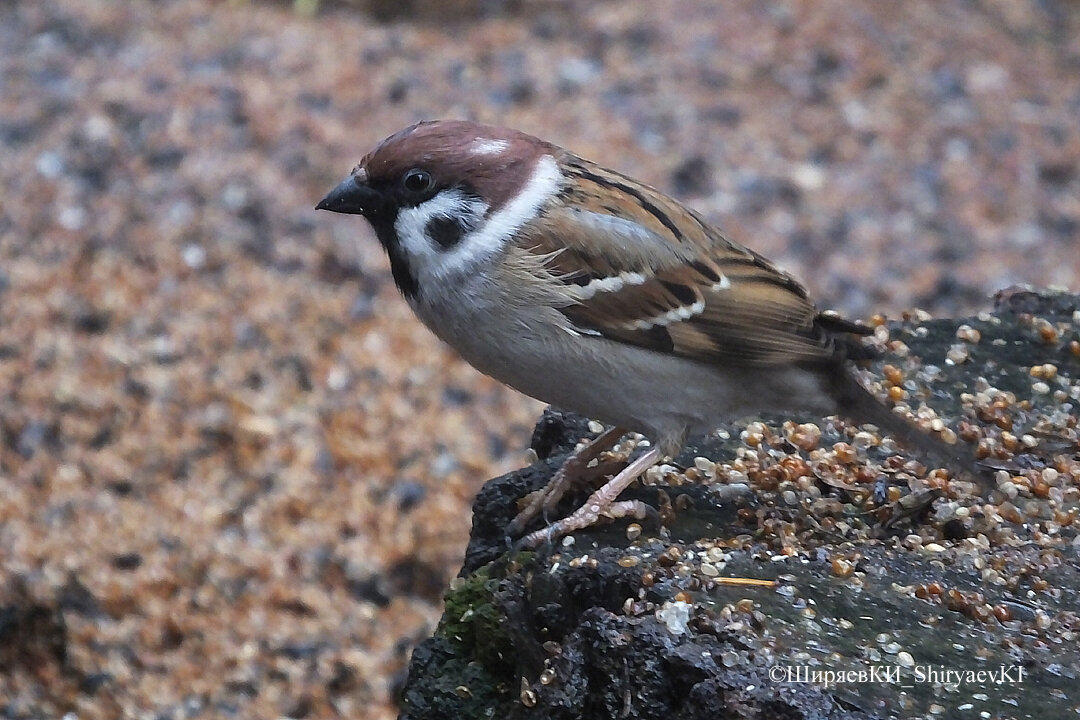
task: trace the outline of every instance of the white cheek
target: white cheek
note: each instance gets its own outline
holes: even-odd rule
[[[488,207],[484,202],[467,196],[458,190],[448,190],[439,193],[429,200],[414,207],[399,210],[395,224],[398,239],[403,249],[417,270],[422,273],[438,273],[440,268],[447,264],[449,254],[459,251],[460,246],[446,251],[427,234],[427,227],[431,220],[438,217],[461,219],[474,226],[481,224]]]
[[[522,225],[535,218],[540,209],[560,188],[563,178],[554,159],[545,155],[537,162],[535,170],[518,195],[485,219],[488,205],[482,201],[455,190],[444,191],[416,207],[399,210],[395,226],[399,241],[415,269],[421,284],[454,280],[474,269],[477,264],[500,250]],[[427,235],[426,229],[430,221],[438,217],[465,219],[463,225],[475,228],[463,236],[458,244],[450,248],[442,247]]]
[[[487,223],[472,234],[471,239],[472,244],[494,250],[502,246],[522,225],[536,217],[541,207],[558,192],[564,179],[554,158],[550,156],[542,156],[537,162],[534,171],[520,193],[496,212],[492,214]]]

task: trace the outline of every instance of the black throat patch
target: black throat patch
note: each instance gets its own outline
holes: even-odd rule
[[[407,256],[400,245],[394,225],[393,218],[388,221],[381,219],[377,222],[372,222],[373,227],[380,242],[384,248],[390,261],[392,277],[401,294],[407,299],[413,299],[417,296],[419,288],[418,283]]]

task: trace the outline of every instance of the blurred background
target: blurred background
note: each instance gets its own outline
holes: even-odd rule
[[[1017,282],[1080,287],[1080,3],[1070,0],[991,0],[853,4],[839,0],[494,1],[216,2],[209,0],[40,0],[0,3],[0,716],[7,718],[393,717],[392,693],[413,644],[433,630],[444,588],[458,568],[470,526],[470,500],[486,478],[519,466],[540,406],[476,374],[429,337],[396,294],[380,249],[361,219],[314,213],[313,206],[377,140],[420,118],[461,117],[517,127],[644,180],[692,204],[736,240],[774,258],[804,281],[822,304],[858,317],[919,306],[941,316],[985,310],[992,291]]]

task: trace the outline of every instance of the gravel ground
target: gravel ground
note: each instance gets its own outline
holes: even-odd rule
[[[391,687],[415,642],[429,632],[465,549],[471,499],[485,478],[518,466],[539,407],[464,367],[422,329],[395,294],[382,253],[359,219],[316,214],[311,207],[376,140],[419,118],[466,117],[519,127],[670,191],[805,280],[823,303],[857,316],[921,306],[943,316],[985,307],[993,289],[1016,282],[1078,286],[1080,259],[1080,4],[1066,0],[910,3],[780,2],[434,2],[325,3],[313,18],[269,2],[56,0],[0,4],[0,717],[392,717]]]

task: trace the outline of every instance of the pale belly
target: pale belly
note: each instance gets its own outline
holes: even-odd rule
[[[542,322],[509,313],[485,314],[485,322],[445,317],[426,317],[417,309],[425,323],[478,370],[538,400],[610,424],[640,432],[659,444],[665,453],[674,453],[689,435],[709,431],[723,422],[765,412],[804,410],[830,415],[837,407],[815,373],[795,367],[759,369],[722,368],[665,355],[594,336],[572,336],[549,319]]]

